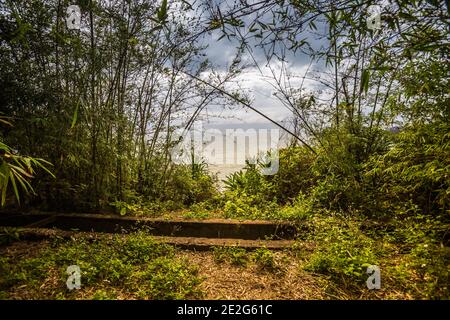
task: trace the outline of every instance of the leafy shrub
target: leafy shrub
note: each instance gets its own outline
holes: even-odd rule
[[[108,291],[106,290],[98,289],[100,290],[96,290],[92,297],[93,300],[115,300],[117,299],[117,295],[109,290]]]
[[[404,257],[399,263],[391,268],[394,277],[414,296],[423,297],[430,299],[441,298],[450,298],[450,296],[448,284],[450,280],[450,250],[446,238],[448,231],[446,224],[439,220],[428,215],[415,214],[414,217],[407,213],[403,217],[397,216],[392,223],[394,227],[393,231],[384,235],[385,239],[393,243],[399,247]]]
[[[200,203],[198,204],[194,204],[190,206],[190,210],[187,212],[183,214],[183,217],[190,219],[205,219],[209,217],[210,215],[208,210],[208,206],[204,203]]]
[[[260,173],[256,165],[252,164],[247,161],[244,169],[234,173],[230,174],[224,182],[226,187],[227,191],[233,191],[239,194],[257,194],[263,197],[267,200],[271,200],[274,198],[273,191],[273,185],[265,179],[265,176]]]
[[[225,204],[224,210],[224,214],[225,218],[257,219],[278,219],[279,217],[277,213],[279,208],[277,203],[263,200],[257,195],[252,195],[242,194],[238,195],[234,193],[228,193],[226,197],[231,198]]]
[[[2,227],[4,228],[0,228],[0,245],[7,245],[13,242],[20,240],[20,229],[16,228],[6,227]]]
[[[109,204],[112,206],[113,206],[120,215],[123,216],[129,213],[138,214],[142,212],[139,205],[131,204],[124,201],[119,201],[117,200]]]
[[[162,186],[163,189],[157,191],[157,193],[153,196],[160,201],[172,201],[187,206],[210,199],[217,193],[215,177],[211,176],[206,172],[199,170],[192,171],[192,167],[188,165],[172,165],[172,173],[167,177],[165,182]]]
[[[264,176],[259,173],[255,165],[247,163],[246,167],[242,170],[230,175],[225,182],[227,190],[225,192],[224,197],[226,201],[224,207],[224,214],[226,218],[262,219],[272,218],[276,218],[277,214],[278,206],[274,197],[272,184],[266,180]]]
[[[365,280],[366,276],[365,272],[368,265],[377,265],[379,258],[377,253],[379,253],[375,241],[365,235],[360,229],[360,223],[347,218],[343,219],[339,217],[330,216],[328,217],[316,217],[311,220],[312,235],[312,239],[318,242],[318,248],[311,256],[305,266],[307,271],[329,274],[338,279],[345,281],[346,279],[355,280],[360,282]]]
[[[279,170],[274,176],[265,176],[266,180],[270,181],[273,186],[272,192],[279,203],[284,204],[294,200],[299,194],[308,192],[315,182],[316,178],[313,173],[312,167],[314,163],[314,154],[305,147],[295,146],[284,148],[279,150]]]
[[[52,166],[51,163],[43,159],[26,156],[21,155],[3,142],[3,137],[0,136],[0,204],[2,208],[6,203],[7,189],[11,186],[15,196],[16,201],[20,204],[20,195],[19,190],[23,191],[26,194],[35,192],[29,181],[33,178],[38,168],[43,170],[53,177],[54,177],[53,173],[46,167]],[[6,117],[0,116],[0,124],[5,124],[11,126],[13,125],[8,122]]]
[[[187,299],[198,298],[202,296],[202,292],[197,288],[201,281],[197,276],[198,272],[197,268],[190,266],[182,261],[178,261],[165,257],[159,257],[151,262],[150,264],[142,274],[141,280],[137,289],[139,297],[162,300],[169,299]]]
[[[271,272],[279,270],[279,267],[276,262],[275,259],[273,252],[265,248],[259,248],[253,253],[252,257],[255,262],[261,270],[265,270]]]
[[[79,291],[68,293],[65,284],[67,277],[66,270],[69,265],[79,265],[81,272],[81,292],[92,287],[108,285],[123,286],[124,291],[140,297],[156,299],[167,299],[174,298],[178,299],[198,297],[201,293],[197,286],[201,282],[196,273],[196,269],[185,262],[175,258],[173,247],[163,244],[157,243],[143,232],[122,236],[117,235],[110,239],[102,239],[91,242],[84,239],[74,239],[69,241],[57,240],[53,243],[53,247],[47,247],[36,253],[36,256],[11,263],[8,258],[0,258],[0,269],[2,276],[0,280],[0,290],[7,291],[12,287],[24,284],[31,290],[35,289],[38,296],[46,294],[41,291],[46,279],[53,271],[60,275],[57,286],[51,290],[52,298],[65,298],[69,293],[73,298]],[[96,299],[114,298],[97,290],[92,297]]]
[[[416,204],[422,213],[438,215],[450,210],[450,203],[448,195],[450,194],[450,137],[449,128],[448,124],[424,124],[407,128],[397,136],[395,143],[385,154],[372,156],[366,165],[366,179],[377,188],[372,188],[372,193],[377,195],[381,208],[390,212],[397,211],[391,204],[411,203]]]
[[[277,214],[278,218],[282,220],[295,221],[302,221],[308,219],[314,211],[313,204],[313,198],[303,193],[300,193],[291,204],[286,205],[279,209]]]
[[[226,247],[213,247],[213,254],[214,258],[217,263],[221,263],[226,261],[228,257],[228,251]]]
[[[128,236],[121,238],[115,240],[113,248],[116,250],[117,254],[125,258],[132,263],[144,263],[151,260],[161,256],[172,257],[174,254],[174,249],[172,246],[165,244],[156,242],[153,238],[149,237],[145,232],[140,231],[132,234]]]
[[[417,277],[416,286],[419,291],[429,299],[443,298],[448,300],[450,297],[450,288],[448,287],[450,282],[450,273],[449,269],[450,261],[450,249],[434,243],[426,244],[416,245],[411,251],[404,263],[406,267],[413,270],[416,277]]]
[[[233,265],[238,266],[246,266],[249,261],[246,250],[242,248],[234,247],[213,247],[213,253],[215,261],[219,263],[223,262],[227,262]]]

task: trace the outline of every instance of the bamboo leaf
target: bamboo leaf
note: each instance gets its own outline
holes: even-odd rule
[[[2,168],[4,177],[1,185],[0,186],[2,192],[1,197],[1,206],[4,206],[6,202],[6,193],[9,181],[9,169],[7,165],[5,164],[3,164]]]
[[[157,13],[157,17],[159,22],[162,23],[164,23],[167,17],[168,3],[168,1],[166,0],[162,0],[161,6],[160,7]]]
[[[364,92],[363,91],[367,94],[369,86],[369,83],[370,73],[368,69],[364,69],[364,70],[362,73],[360,87],[360,93]]]
[[[10,173],[11,185],[12,183],[13,190],[15,194],[17,200],[20,205],[20,198],[16,183],[15,180],[14,173],[11,169]]]
[[[8,121],[1,117],[0,118],[0,123],[2,123],[8,125],[12,127],[12,124]]]
[[[77,121],[78,117],[79,104],[77,104],[73,115],[70,129],[73,129]]]
[[[34,194],[34,191],[29,182],[25,180],[22,176],[18,175],[16,175],[17,180],[21,185],[25,192],[28,193],[30,189]]]

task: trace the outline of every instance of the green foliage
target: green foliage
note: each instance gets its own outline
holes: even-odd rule
[[[417,299],[445,299],[449,297],[448,289],[450,252],[448,246],[447,228],[446,224],[427,215],[420,215],[412,216],[406,213],[397,216],[388,222],[376,222],[372,220],[362,219],[362,216],[352,217],[326,212],[321,212],[308,221],[309,239],[314,245],[314,250],[301,256],[303,267],[307,271],[324,274],[330,277],[340,290],[360,290],[365,287],[365,282],[367,278],[366,269],[368,265],[378,265],[381,271],[382,283],[382,291],[389,294],[399,291],[404,292],[410,297]]]
[[[142,298],[148,298],[161,300],[172,299],[184,299],[201,298],[202,292],[197,288],[201,281],[197,276],[198,272],[197,268],[188,265],[184,262],[178,261],[165,257],[159,257],[151,262],[149,266],[143,271],[142,276],[143,286],[138,288],[137,295]]]
[[[428,299],[446,299],[450,298],[450,291],[448,285],[450,278],[450,250],[448,246],[448,223],[432,217],[428,215],[405,213],[392,222],[394,231],[383,234],[385,240],[395,244],[400,247],[400,251],[404,254],[404,258],[397,264],[392,266],[390,270],[397,281],[403,285],[409,292],[415,296],[422,296]]]
[[[278,208],[273,192],[273,186],[258,170],[256,166],[247,162],[245,169],[232,174],[225,181],[226,190],[224,194],[225,201],[224,210],[224,214],[226,218],[259,219],[276,218],[276,212]]]
[[[380,138],[379,142],[373,143],[373,137],[376,133],[364,126],[357,126],[351,122],[348,118],[340,118],[346,125],[339,128],[331,127],[324,130],[321,134],[321,147],[317,149],[318,154],[312,166],[312,170],[315,176],[316,183],[310,190],[310,194],[313,199],[316,206],[322,208],[334,210],[352,210],[362,208],[367,208],[366,197],[364,186],[362,183],[362,169],[364,162],[368,159],[368,154],[382,152],[386,146],[384,139]],[[377,135],[382,136],[382,132],[376,132]]]
[[[214,247],[213,250],[214,258],[217,263],[220,263],[225,262],[228,256],[228,249],[225,247]]]
[[[92,297],[92,300],[117,300],[117,295],[113,292],[100,289],[98,290],[96,290]]]
[[[195,157],[194,153],[192,153],[191,162],[190,167],[191,165],[191,170],[192,178],[194,179],[198,179],[202,177],[203,176],[207,176],[209,175],[208,170],[208,165],[204,160],[200,161],[195,161]]]
[[[275,272],[279,272],[281,269],[275,258],[275,256],[273,252],[265,248],[261,248],[257,249],[252,253],[248,253],[245,249],[237,247],[214,247],[213,252],[214,260],[218,263],[228,263],[235,266],[241,267],[245,267],[252,261],[256,264],[257,268],[262,271]]]
[[[448,287],[450,280],[450,273],[449,269],[450,261],[450,249],[439,244],[426,244],[416,245],[405,260],[397,269],[398,270],[412,269],[415,277],[412,278],[416,281],[415,289],[421,292],[422,295],[429,299],[450,299],[450,291]],[[419,293],[410,290],[417,294]]]
[[[1,206],[4,206],[6,202],[6,195],[10,181],[12,186],[16,199],[20,204],[20,195],[18,186],[20,186],[25,193],[35,193],[29,181],[35,174],[36,168],[42,169],[52,176],[54,177],[52,173],[45,167],[51,165],[50,163],[42,159],[30,157],[22,156],[14,153],[10,147],[0,141],[0,182]]]
[[[329,274],[344,282],[348,280],[357,281],[360,285],[367,277],[365,272],[368,265],[379,265],[379,252],[376,241],[368,237],[360,229],[360,223],[353,220],[330,216],[326,218],[320,217],[311,219],[312,235],[312,240],[319,242],[319,248],[311,256],[305,266],[306,270],[314,272]]]
[[[402,115],[408,119],[408,122],[413,122],[417,125],[424,124],[428,124],[431,122],[447,124],[450,117],[450,107],[449,109],[450,98],[448,94],[450,66],[442,61],[442,57],[448,48],[443,47],[441,52],[438,47],[434,49],[432,53],[421,54],[417,53],[420,58],[408,61],[396,77],[402,86],[396,91],[396,96],[403,96],[407,99],[399,99],[390,105],[391,111],[394,115]]]
[[[366,178],[377,187],[375,191],[383,209],[392,211],[392,208],[398,212],[398,207],[391,204],[413,203],[423,213],[441,215],[445,212],[449,213],[450,207],[449,197],[450,193],[450,143],[449,124],[426,124],[418,125],[407,128],[399,135],[389,151],[381,155],[375,155],[366,163]]]
[[[157,16],[158,22],[163,23],[161,24],[165,23],[168,16],[167,12],[168,10],[168,1],[166,0],[162,0],[161,5],[157,12]]]
[[[362,73],[361,81],[360,86],[360,95],[363,91],[366,95],[367,94],[369,87],[370,70],[364,69]]]
[[[20,229],[8,227],[2,227],[4,228],[0,228],[0,245],[7,245],[19,240],[20,240]]]
[[[116,201],[111,203],[111,204],[115,209],[116,207],[117,213],[118,213],[122,216],[123,216],[130,212],[135,212],[136,210],[135,206],[127,203],[123,201]]]
[[[349,6],[347,0],[325,1],[273,1],[271,12],[250,11],[245,4],[208,1],[205,12],[217,12],[207,24],[230,39],[245,34],[257,41],[270,58],[281,56],[276,51],[280,42],[310,55],[314,62],[325,62],[325,75],[317,74],[317,80],[335,91],[331,100],[324,103],[315,93],[305,95],[303,87],[292,88],[289,69],[281,69],[282,79],[275,78],[283,104],[293,113],[293,130],[304,146],[292,145],[279,151],[279,172],[271,177],[260,174],[261,163],[247,165],[244,170],[230,175],[225,182],[226,192],[219,194],[205,162],[195,162],[195,149],[190,164],[180,165],[172,162],[170,136],[176,127],[173,118],[190,113],[191,101],[204,101],[192,115],[189,126],[209,102],[215,101],[217,88],[227,88],[226,81],[210,92],[207,80],[199,85],[185,74],[211,74],[207,60],[201,60],[203,47],[189,40],[205,31],[203,18],[187,14],[188,2],[172,16],[168,0],[151,3],[125,0],[129,15],[123,16],[122,5],[112,7],[99,3],[92,7],[82,2],[84,12],[93,12],[92,29],[89,33],[66,32],[61,14],[53,0],[25,2],[18,7],[11,1],[1,2],[2,43],[0,50],[1,123],[0,152],[0,206],[7,204],[9,192],[19,203],[23,194],[30,193],[33,206],[51,210],[96,210],[110,206],[120,215],[156,213],[189,207],[186,218],[209,218],[211,210],[222,209],[225,218],[289,220],[311,224],[311,239],[318,247],[306,263],[306,270],[329,274],[340,282],[362,281],[366,264],[385,263],[388,276],[400,281],[414,296],[432,298],[448,297],[448,227],[450,208],[450,140],[448,10],[443,1],[393,1],[383,16],[385,32],[374,34],[360,19],[366,15],[367,3],[361,0]],[[63,266],[74,262],[82,266],[84,282],[88,285],[106,282],[120,285],[129,284],[142,298],[188,298],[197,296],[195,271],[174,258],[173,250],[136,234],[126,240],[115,238],[109,242],[72,241],[41,252],[40,256],[15,263],[0,256],[0,287],[8,288],[17,283],[35,286],[52,270],[63,276]],[[247,254],[239,248],[220,248],[215,250],[216,260],[244,266],[248,260]],[[261,268],[274,268],[274,258],[271,252],[260,249],[252,257]],[[317,50],[309,44],[308,30],[316,33],[331,44]],[[7,244],[18,239],[17,230],[10,229],[1,233],[0,242]],[[240,91],[226,94],[228,98],[248,104]],[[400,261],[393,267],[383,258],[388,253]],[[51,179],[50,163],[34,155],[49,159],[55,166],[56,179]],[[98,299],[111,298],[101,288],[93,296]],[[230,68],[238,75],[240,66],[236,58]],[[249,14],[256,15],[250,25],[242,23]],[[388,129],[397,123],[400,133],[390,133]],[[290,28],[293,20],[307,28]],[[20,120],[10,129],[9,118]],[[328,28],[318,28],[318,21],[324,21]],[[220,78],[231,80],[233,73]],[[56,297],[65,298],[61,290]],[[36,174],[39,169],[49,174]]]
[[[230,174],[224,182],[227,190],[231,191],[235,191],[238,193],[256,194],[257,193],[266,193],[273,187],[269,184],[265,183],[264,176],[260,174],[256,165],[247,162],[244,169],[234,173]]]
[[[275,259],[273,252],[265,248],[260,248],[256,250],[255,250],[252,256],[253,261],[256,263],[259,268],[259,269],[271,272],[279,271],[279,267],[276,262]]]
[[[279,214],[277,214],[279,207],[275,202],[263,200],[260,195],[242,194],[238,195],[232,192],[227,194],[228,199],[225,204],[224,209],[224,217],[227,218],[250,219],[277,219]]]
[[[190,219],[205,219],[209,217],[210,215],[208,205],[204,203],[197,203],[192,205],[191,205],[189,211],[183,214],[183,217]]]
[[[150,299],[182,299],[199,297],[201,293],[197,286],[200,282],[195,268],[176,258],[173,247],[155,242],[152,238],[143,232],[126,235],[117,235],[109,239],[105,238],[91,241],[85,239],[55,240],[52,247],[44,248],[36,253],[34,257],[12,262],[6,257],[0,258],[0,291],[7,291],[16,286],[25,285],[31,290],[36,290],[38,296],[49,298],[74,298],[99,286],[110,286],[123,287],[123,292],[136,297]],[[65,283],[67,279],[66,268],[72,264],[79,265],[81,272],[81,282],[82,286],[79,291],[68,293]],[[56,273],[58,284],[50,293],[41,293],[46,279]],[[102,289],[97,289],[90,298],[97,299],[113,299],[117,296]]]
[[[126,197],[128,190],[136,191],[145,201],[159,205],[171,201],[171,206],[183,207],[211,196],[213,182],[198,170],[184,183],[190,168],[174,168],[170,158],[170,135],[176,127],[174,123],[175,114],[186,114],[191,107],[190,99],[210,97],[210,92],[186,77],[184,71],[199,73],[210,66],[200,55],[200,46],[187,40],[202,27],[187,12],[191,7],[187,2],[173,15],[169,14],[171,3],[166,0],[148,3],[136,1],[121,3],[127,6],[129,14],[124,16],[120,5],[111,8],[99,2],[89,6],[85,0],[79,4],[84,12],[91,13],[96,21],[87,21],[89,32],[81,34],[67,30],[63,10],[55,10],[60,6],[53,0],[23,2],[18,6],[12,3],[1,2],[0,10],[5,13],[1,18],[4,45],[0,48],[0,60],[1,114],[18,120],[13,128],[1,131],[1,142],[9,146],[20,146],[21,155],[38,155],[54,164],[57,180],[37,175],[35,188],[37,195],[30,198],[30,205],[43,210],[60,211],[96,211],[109,209],[110,202],[118,201],[118,212],[142,211],[126,205],[137,205]],[[5,175],[17,196],[15,185],[22,183],[30,190],[29,186],[14,173]],[[3,192],[5,182],[1,180]],[[38,161],[46,167],[47,163]]]
[[[204,201],[213,198],[217,192],[215,184],[215,178],[209,174],[200,167],[195,166],[195,170],[191,165],[177,165],[173,164],[171,167],[171,173],[166,179],[163,185],[159,183],[160,179],[163,179],[162,171],[155,170],[152,178],[153,189],[149,189],[152,185],[149,185],[148,191],[144,189],[144,194],[148,194],[152,199],[161,202],[165,202],[169,201],[174,203],[180,208]]]
[[[218,206],[213,204],[218,201],[218,192],[216,188],[216,181],[215,177],[209,174],[205,167],[197,166],[177,165],[173,164],[170,169],[172,171],[168,178],[164,178],[164,171],[156,168],[152,171],[152,178],[148,185],[139,192],[132,189],[125,189],[122,196],[123,200],[117,199],[109,204],[117,214],[124,215],[128,214],[135,215],[160,215],[165,212],[182,209],[189,207],[192,209],[192,214],[197,214],[201,215],[200,211],[208,210]],[[164,184],[160,182],[165,179]],[[154,186],[153,190],[150,186]],[[204,210],[199,208],[204,207]]]
[[[169,257],[173,257],[174,253],[174,248],[168,245],[159,243],[154,240],[142,231],[130,235],[129,236],[117,239],[116,242],[117,246],[116,249],[119,255],[123,255],[127,259],[133,263],[141,263],[149,261],[158,257],[164,256]]]
[[[245,249],[237,247],[214,247],[213,250],[214,260],[218,263],[226,262],[236,266],[246,266],[249,261],[249,257]]]
[[[314,201],[312,197],[308,196],[304,193],[300,193],[291,204],[286,205],[278,209],[277,213],[279,220],[296,221],[301,222],[309,218],[314,212]]]
[[[315,156],[311,151],[304,147],[294,146],[279,150],[279,170],[275,175],[266,177],[266,179],[270,181],[273,186],[273,190],[271,190],[275,195],[276,199],[281,203],[284,204],[294,200],[302,192],[307,192],[314,185],[315,179],[312,168]]]

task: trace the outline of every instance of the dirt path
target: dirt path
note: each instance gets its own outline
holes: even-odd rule
[[[275,300],[280,299],[323,299],[327,298],[325,291],[327,284],[327,280],[320,276],[314,276],[301,270],[300,265],[292,259],[289,259],[285,253],[276,253],[278,261],[283,261],[281,270],[277,272],[270,272],[258,269],[258,266],[252,263],[246,266],[235,266],[228,263],[217,263],[212,252],[194,252],[180,251],[177,256],[187,259],[189,262],[198,266],[200,276],[204,278],[200,288],[206,293],[205,299],[271,299]]]

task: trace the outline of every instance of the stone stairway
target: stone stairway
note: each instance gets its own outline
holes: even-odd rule
[[[70,237],[75,234],[94,235],[98,233],[125,233],[143,229],[159,241],[174,245],[182,249],[199,250],[208,250],[216,246],[237,246],[250,250],[262,247],[274,250],[278,250],[290,247],[294,242],[298,229],[293,225],[286,223],[262,221],[243,221],[223,219],[192,220],[131,217],[121,217],[113,215],[95,214],[64,214],[36,213],[32,214],[0,214],[0,226],[22,227],[21,238],[40,239],[53,236]]]

